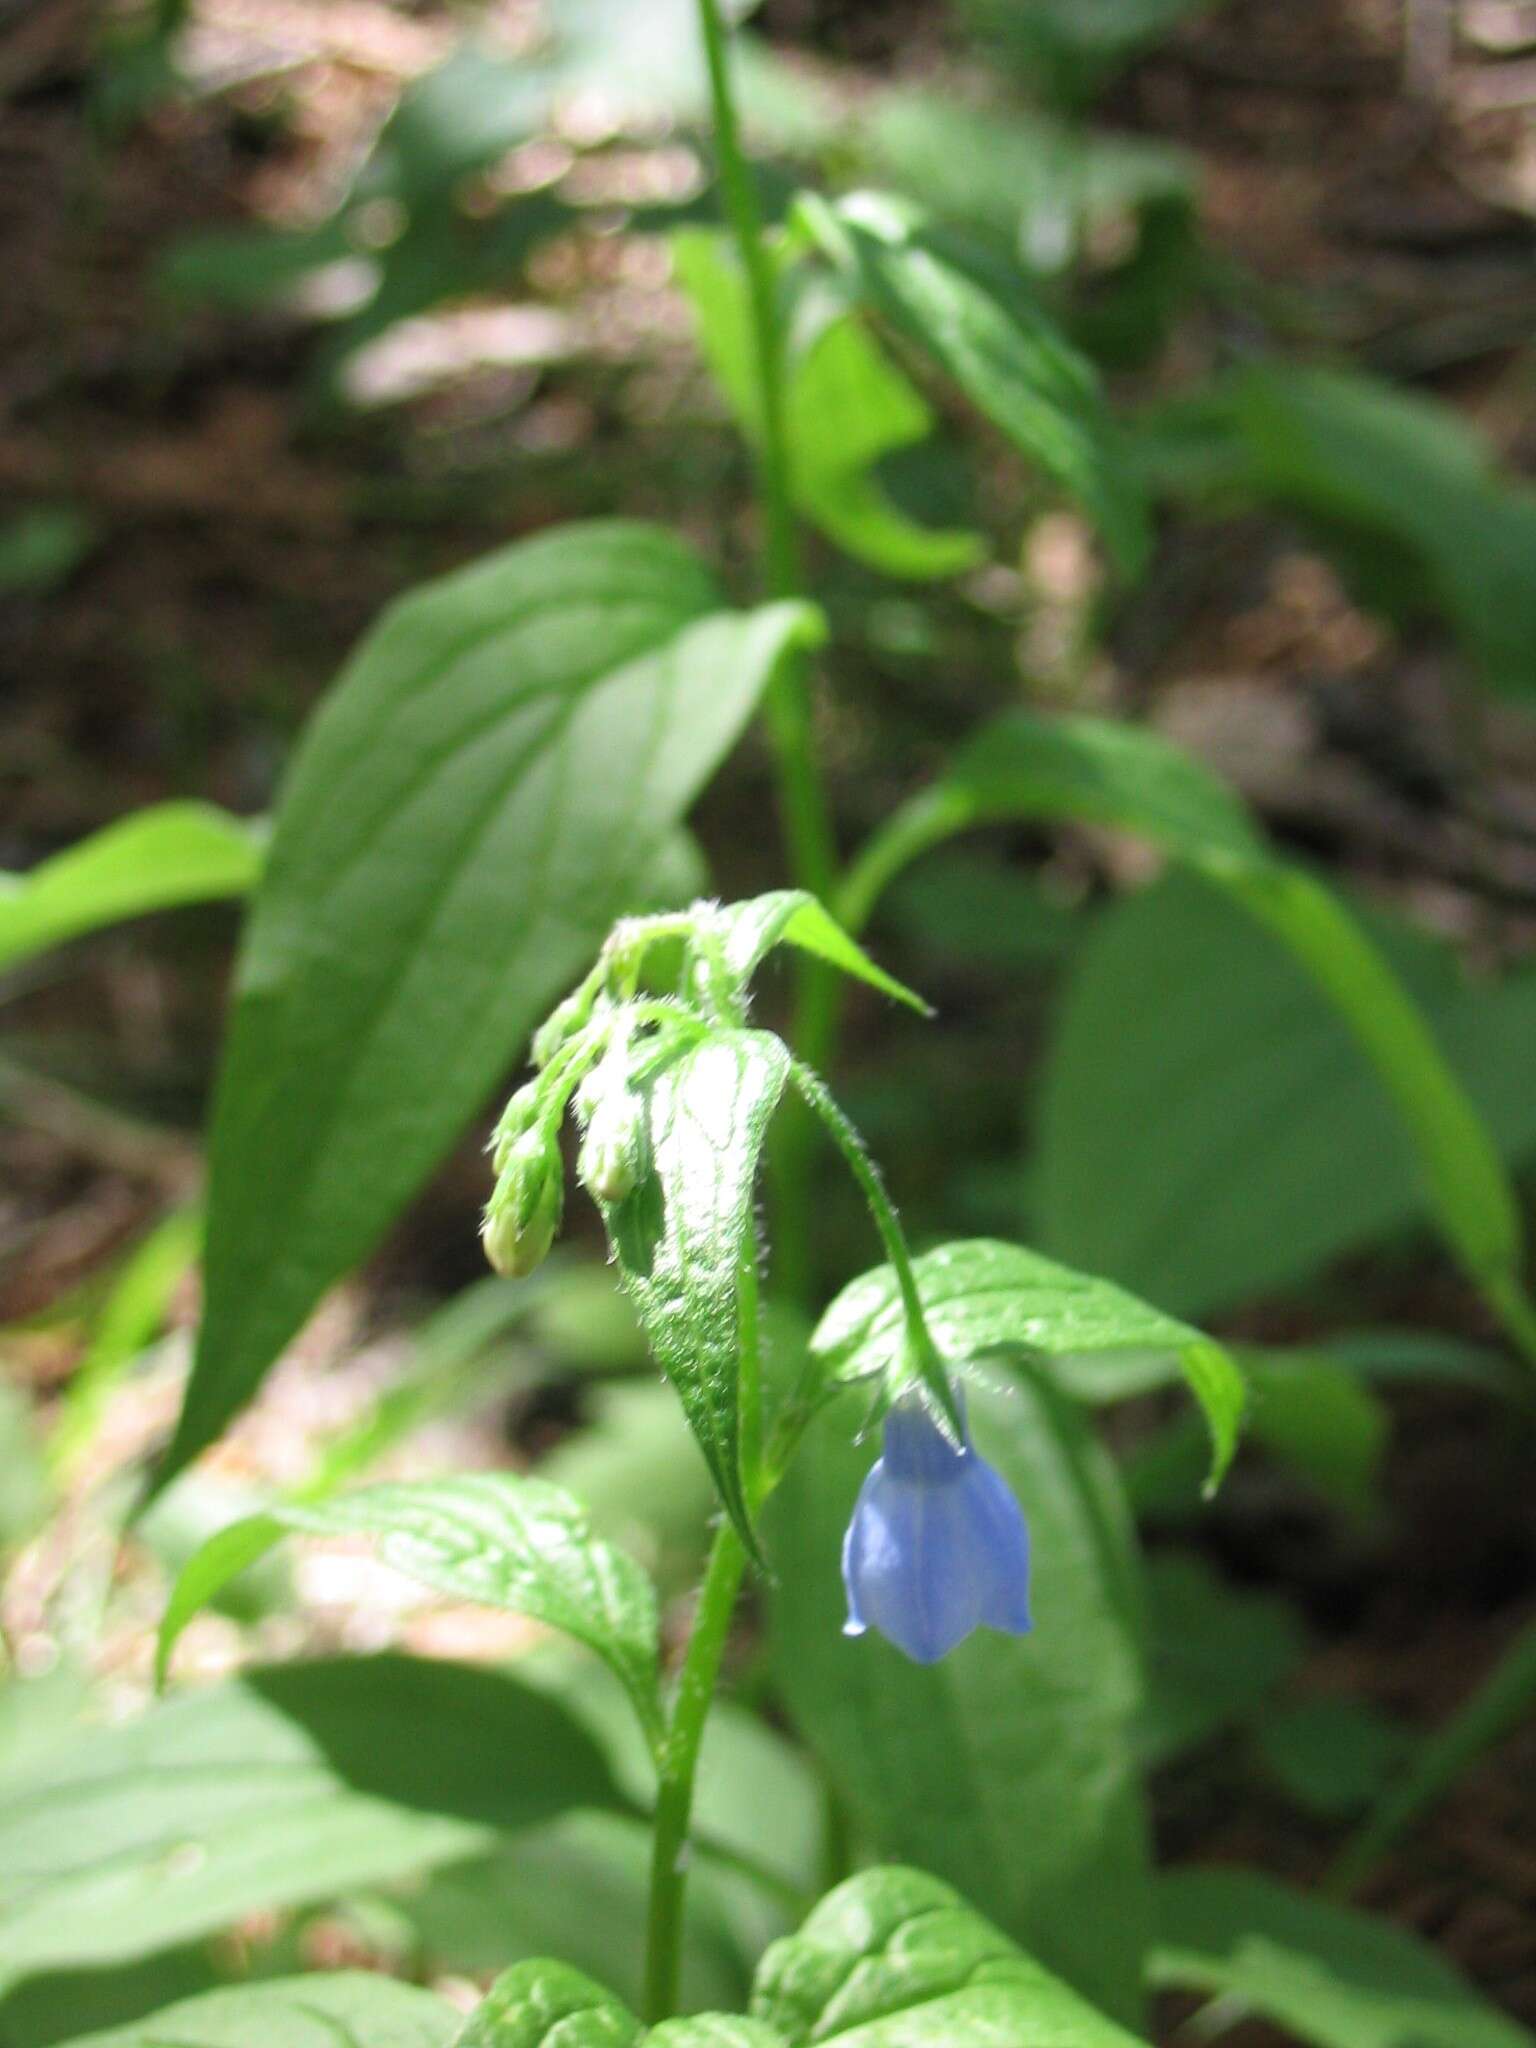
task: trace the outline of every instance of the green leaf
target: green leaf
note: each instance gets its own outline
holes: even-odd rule
[[[1488,2006],[1446,1962],[1404,1929],[1296,1892],[1255,1873],[1216,1869],[1176,1871],[1159,1882],[1159,1937],[1149,1968],[1154,1986],[1221,1993],[1318,2048],[1519,2048],[1532,2048],[1533,2034]]]
[[[790,2048],[782,2035],[760,2021],[732,2014],[702,2013],[665,2022],[644,2036],[649,2048]]]
[[[888,196],[869,193],[847,197],[834,207],[804,196],[797,205],[802,224],[869,304],[905,338],[930,355],[1016,446],[1084,506],[1125,574],[1138,574],[1148,554],[1149,532],[1145,507],[1124,459],[1095,372],[1028,295],[1019,273],[926,221],[918,209]]]
[[[557,1702],[503,1674],[392,1655],[271,1668],[216,1687],[176,1696],[124,1725],[78,1729],[15,1772],[0,1772],[0,1985],[47,1970],[134,1957],[224,1927],[250,1912],[317,1901],[477,1853],[502,1830],[532,1826],[572,1807],[612,1805],[617,1797],[597,1746]]]
[[[926,1016],[933,1014],[922,998],[887,974],[854,942],[814,896],[801,890],[781,890],[715,910],[710,931],[719,938],[730,977],[743,983],[750,978],[767,954],[781,944],[791,945],[820,959]]]
[[[455,2008],[438,1996],[372,1972],[337,1971],[212,1991],[180,2002],[130,2025],[79,2038],[64,2048],[255,2048],[384,2048],[449,2048],[459,2021]]]
[[[1518,1208],[1494,1145],[1416,1006],[1358,924],[1320,882],[1272,857],[1219,783],[1152,733],[1090,720],[1046,720],[1022,714],[980,734],[963,758],[953,786],[946,780],[891,821],[861,863],[843,915],[855,927],[883,883],[917,852],[967,825],[1012,816],[1077,816],[1144,834],[1199,870],[1284,945],[1334,1006],[1395,1106],[1447,1240],[1503,1318],[1531,1344],[1536,1315],[1522,1298],[1522,1233]]]
[[[1249,1720],[1299,1663],[1306,1649],[1306,1634],[1294,1610],[1278,1596],[1238,1591],[1197,1556],[1165,1553],[1150,1559],[1147,1570],[1149,1617],[1149,1683],[1142,1749],[1148,1763],[1159,1764],[1192,1748],[1232,1723]]]
[[[1109,1398],[1163,1382],[1171,1364],[1181,1371],[1204,1412],[1213,1446],[1212,1481],[1218,1480],[1233,1456],[1244,1398],[1243,1378],[1227,1352],[1208,1337],[1108,1282],[1070,1269],[1020,1246],[981,1238],[947,1244],[915,1260],[914,1271],[932,1333],[942,1353],[956,1365],[992,1353],[1018,1353],[1053,1362],[1063,1385],[1090,1398]],[[831,1304],[813,1336],[813,1349],[833,1379],[856,1380],[885,1370],[900,1357],[905,1319],[894,1270],[886,1265],[849,1284]]]
[[[203,1233],[202,1207],[192,1204],[170,1210],[126,1256],[95,1319],[87,1349],[69,1383],[60,1417],[49,1442],[49,1463],[55,1471],[67,1473],[95,1437],[113,1393],[128,1368],[160,1330],[175,1293],[197,1261]]]
[[[843,1532],[874,1447],[850,1442],[849,1418],[836,1409],[818,1419],[765,1512],[773,1668],[791,1713],[876,1853],[910,1859],[965,1888],[966,1897],[1087,1997],[1127,2018],[1137,2012],[1143,1942],[1150,1922],[1144,1816],[1135,1748],[1142,1707],[1141,1620],[1125,1519],[1111,1469],[1073,1405],[1023,1369],[1014,1386],[969,1388],[970,1418],[978,1447],[1012,1485],[1032,1529],[1034,1634],[1024,1640],[980,1631],[938,1666],[914,1665],[876,1635],[846,1639],[838,1559]],[[989,2038],[1027,2041],[1024,2029]]]
[[[1186,16],[1212,4],[1212,0],[1034,0],[1025,8],[1010,0],[958,0],[962,12],[974,26],[975,31],[1015,63],[1033,91],[1044,85],[1054,96],[1073,103],[1086,99],[1144,47],[1163,38]]]
[[[9,969],[30,956],[107,925],[166,908],[246,893],[255,884],[262,866],[261,830],[206,804],[178,801],[140,810],[20,875],[0,875],[0,969]]]
[[[1060,1004],[1041,1082],[1032,1193],[1045,1248],[1190,1314],[1204,1314],[1293,1285],[1344,1253],[1418,1220],[1426,1209],[1422,1184],[1385,1098],[1335,1009],[1237,905],[1191,878],[1172,878],[1106,911],[1079,952]],[[1446,950],[1404,929],[1371,923],[1370,932],[1431,1023],[1453,1070],[1511,1161],[1536,1151],[1536,1097],[1529,1086],[1531,1044],[1536,1034],[1536,975],[1512,976],[1501,985],[1470,984]]]
[[[888,576],[918,579],[945,577],[975,565],[986,552],[979,534],[928,529],[909,519],[888,499],[874,472],[882,458],[926,439],[935,424],[928,405],[823,280],[780,273],[788,336],[786,415],[792,494],[802,513],[847,552]],[[737,419],[751,440],[761,442],[762,428],[749,297],[744,275],[725,235],[701,229],[684,229],[672,238],[676,275],[693,304],[704,354]]]
[[[650,1171],[623,1203],[605,1206],[604,1215],[624,1285],[633,1297],[654,1355],[676,1388],[721,1498],[750,1550],[757,1554],[743,1482],[739,1375],[743,1340],[742,1268],[755,1268],[758,1253],[753,1194],[764,1139],[788,1072],[788,1055],[781,1041],[765,1031],[717,1031],[681,1053],[657,1074],[646,1090]]]
[[[368,636],[303,739],[284,788],[270,862],[247,932],[212,1131],[205,1318],[180,1424],[159,1478],[162,1484],[222,1431],[327,1286],[365,1255],[488,1093],[532,1024],[586,964],[700,786],[735,739],[784,649],[812,629],[804,606],[727,614],[705,570],[682,543],[652,527],[614,523],[569,528],[517,544],[400,601]]]
[[[518,1963],[501,1975],[455,2039],[454,2048],[637,2048],[645,2031],[623,2003],[591,1979],[561,1963],[542,1959]]]
[[[660,1583],[663,1593],[682,1594],[698,1581],[704,1561],[715,1497],[708,1469],[700,1459],[676,1396],[668,1385],[653,1382],[595,1387],[585,1396],[583,1426],[563,1439],[539,1464],[539,1473],[589,1506],[595,1528],[637,1554]]]
[[[834,2048],[1047,2048],[1138,2048],[1134,2038],[996,1931],[944,1882],[915,1869],[876,1868],[850,1879],[822,1900],[800,1931],[775,1944],[762,1959],[752,2009],[791,2043],[823,2043]],[[1112,1929],[1105,1902],[1103,1932]]]
[[[506,1473],[486,1473],[441,1479],[386,1483],[326,1501],[282,1502],[217,1534],[189,1562],[173,1589],[160,1630],[156,1667],[162,1683],[172,1649],[186,1622],[230,1580],[289,1532],[325,1537],[375,1536],[382,1562],[454,1598],[523,1613],[576,1638],[603,1658],[623,1684],[649,1737],[658,1741],[663,1726],[658,1691],[656,1601],[650,1581],[631,1557],[592,1534],[585,1511],[569,1495],[542,1481]]]

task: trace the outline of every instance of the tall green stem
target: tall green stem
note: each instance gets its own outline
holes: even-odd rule
[[[718,0],[697,0],[708,76],[724,209],[747,283],[760,421],[756,450],[763,523],[763,573],[769,594],[778,599],[802,595],[803,567],[791,490],[791,452],[787,424],[784,348],[774,264],[766,242],[754,179],[742,149],[730,74],[728,36]],[[838,862],[829,806],[817,756],[805,657],[792,653],[781,663],[766,697],[766,723],[775,761],[784,834],[794,881],[824,901],[831,899]],[[809,1191],[810,1127],[803,1114],[790,1114],[778,1134],[773,1165],[778,1201],[777,1275],[781,1289],[790,1299],[808,1299],[812,1266]],[[834,977],[819,963],[807,960],[799,964],[793,1040],[805,1056],[819,1067],[831,1057],[836,1027]]]
[[[645,1986],[646,2017],[654,2025],[677,2011],[690,1822],[699,1751],[746,1562],[745,1550],[731,1523],[722,1521],[715,1535],[661,1757],[652,1853]]]

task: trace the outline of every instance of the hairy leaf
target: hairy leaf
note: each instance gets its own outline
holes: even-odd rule
[[[504,1472],[387,1483],[325,1501],[279,1503],[218,1533],[193,1557],[176,1582],[159,1633],[158,1666],[162,1679],[173,1647],[186,1622],[232,1578],[289,1532],[326,1537],[373,1536],[383,1562],[455,1598],[524,1613],[585,1643],[608,1663],[624,1686],[647,1733],[654,1740],[660,1736],[656,1601],[650,1581],[635,1560],[592,1533],[585,1510],[566,1493],[542,1481]]]
[[[718,909],[710,925],[720,942],[730,976],[745,981],[769,953],[781,944],[791,945],[820,959],[915,1010],[929,1014],[923,999],[884,972],[843,930],[815,897],[802,890],[782,890]]]
[[[1171,1367],[1181,1371],[1204,1412],[1213,1447],[1213,1482],[1225,1469],[1234,1451],[1244,1398],[1243,1377],[1226,1351],[1197,1330],[1151,1307],[1112,1283],[1075,1271],[1020,1246],[982,1238],[945,1245],[919,1258],[913,1267],[931,1331],[942,1353],[955,1364],[992,1353],[1021,1353],[1058,1364],[1063,1384],[1096,1398],[1137,1391],[1169,1376]],[[894,1269],[884,1265],[851,1284],[831,1303],[813,1337],[813,1347],[831,1376],[852,1381],[885,1370],[900,1357],[905,1321]]]
[[[302,741],[282,795],[270,860],[242,951],[234,1019],[216,1101],[211,1146],[206,1310],[191,1382],[161,1484],[220,1433],[327,1286],[369,1250],[491,1088],[531,1025],[588,961],[617,911],[634,905],[648,863],[739,731],[784,649],[810,629],[803,606],[730,615],[691,551],[657,528],[618,523],[571,527],[512,546],[397,603],[364,642]]]
[[[762,1959],[752,2009],[792,2043],[824,2043],[839,2048],[1037,2048],[1138,2048],[1133,2036],[1062,1983],[980,1917],[950,1886],[916,1869],[876,1868],[850,1879],[821,1901],[800,1931],[776,1943]]]
[[[743,1268],[757,1262],[753,1190],[764,1139],[789,1069],[783,1042],[763,1031],[719,1031],[683,1052],[656,1075],[646,1091],[651,1169],[623,1202],[605,1206],[605,1218],[624,1284],[633,1297],[655,1356],[675,1386],[723,1502],[751,1550],[756,1550],[744,1488],[741,1461],[740,1369],[743,1339]]]

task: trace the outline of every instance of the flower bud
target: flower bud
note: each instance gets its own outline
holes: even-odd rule
[[[644,1147],[643,1103],[627,1088],[604,1095],[592,1110],[577,1162],[578,1177],[594,1198],[605,1205],[620,1202],[633,1191],[642,1170]]]
[[[510,1098],[493,1133],[490,1146],[494,1165],[498,1175],[503,1171],[515,1145],[534,1125],[540,1113],[540,1089],[538,1083],[530,1082],[517,1090]]]
[[[481,1239],[490,1265],[506,1277],[523,1277],[534,1270],[546,1256],[559,1229],[563,1211],[563,1170],[559,1149],[554,1139],[535,1128],[525,1131],[512,1145],[485,1213]]]

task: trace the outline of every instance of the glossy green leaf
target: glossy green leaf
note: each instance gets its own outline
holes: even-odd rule
[[[743,1484],[739,1374],[743,1341],[742,1271],[758,1261],[753,1191],[767,1127],[783,1091],[789,1062],[783,1043],[769,1032],[719,1030],[681,1053],[658,1073],[646,1090],[650,1171],[623,1203],[604,1206],[605,1220],[624,1284],[634,1300],[655,1357],[675,1387],[725,1506],[751,1549],[756,1550]]]
[[[212,1991],[165,2008],[140,2022],[79,2038],[65,2048],[387,2048],[449,2048],[460,2020],[455,2008],[440,1997],[373,1972],[337,1971]]]
[[[916,1869],[876,1868],[850,1879],[821,1901],[800,1931],[773,1945],[761,1963],[751,2009],[793,2044],[825,2043],[830,2048],[1137,2048],[1135,2038],[1004,1937],[947,1884]],[[1111,1931],[1106,1900],[1103,1932]]]
[[[1212,1869],[1175,1871],[1161,1880],[1158,1890],[1159,1937],[1150,1962],[1151,1982],[1160,1987],[1203,1990],[1230,1998],[1317,2048],[1533,2048],[1531,2032],[1493,2010],[1445,1961],[1403,1928],[1299,1893],[1256,1873]]]
[[[883,971],[831,916],[817,898],[802,890],[781,890],[716,910],[711,921],[711,931],[719,940],[731,978],[746,981],[774,948],[786,944],[809,953],[920,1013],[932,1014],[922,998]]]
[[[328,1285],[368,1251],[487,1094],[531,1025],[589,961],[616,912],[633,905],[648,864],[742,726],[784,649],[812,629],[804,606],[728,614],[705,570],[684,544],[649,526],[615,523],[571,527],[512,546],[395,604],[365,641],[303,739],[283,792],[269,866],[248,929],[212,1131],[205,1318],[183,1412],[161,1483],[219,1434]]]
[[[941,1352],[955,1365],[992,1353],[1020,1353],[1056,1364],[1062,1383],[1090,1398],[1106,1398],[1161,1383],[1175,1368],[1182,1373],[1205,1414],[1213,1447],[1212,1479],[1219,1479],[1234,1451],[1244,1399],[1242,1374],[1224,1349],[1197,1330],[1153,1308],[1109,1282],[1075,1271],[1020,1246],[982,1238],[947,1244],[919,1258],[913,1266],[931,1330]],[[878,1268],[845,1288],[828,1309],[811,1340],[831,1377],[853,1381],[885,1370],[901,1356],[905,1319],[893,1268]]]
[[[909,341],[930,355],[1018,448],[1078,501],[1097,524],[1122,571],[1133,576],[1143,566],[1150,544],[1145,506],[1121,450],[1094,371],[1029,295],[1019,274],[926,220],[918,209],[884,194],[853,194],[833,206],[803,197],[798,213],[805,227],[869,305]]]
[[[217,1687],[178,1695],[121,1726],[80,1728],[13,1773],[0,1771],[0,1984],[57,1968],[130,1958],[219,1929],[254,1911],[313,1902],[480,1852],[502,1831],[534,1825],[574,1806],[611,1806],[617,1797],[597,1746],[557,1702],[499,1672],[390,1655],[269,1668]]]
[[[650,2031],[644,2038],[649,2048],[791,2048],[782,2035],[761,2021],[733,2014],[702,2013],[668,2021]]]
[[[876,1853],[909,1859],[962,1887],[970,1901],[1084,1995],[1128,2019],[1138,2011],[1142,1950],[1150,1922],[1144,1817],[1135,1751],[1142,1706],[1141,1619],[1126,1523],[1111,1470],[1075,1407],[1025,1368],[1008,1389],[973,1383],[967,1399],[977,1446],[1011,1483],[1032,1534],[1034,1634],[1022,1640],[981,1630],[939,1665],[918,1667],[876,1635],[846,1639],[838,1560],[844,1529],[875,1446],[851,1442],[859,1417],[841,1402],[817,1421],[765,1512],[773,1670],[794,1719]]]
[[[1204,1314],[1304,1280],[1324,1263],[1424,1215],[1423,1186],[1384,1096],[1335,1010],[1238,906],[1194,879],[1172,878],[1108,910],[1080,950],[1059,1008],[1041,1083],[1032,1189],[1042,1243],[1055,1254],[1112,1276],[1185,1314]],[[1371,926],[1376,941],[1432,1024],[1452,1068],[1511,1161],[1536,1152],[1536,1097],[1530,1087],[1530,1046],[1536,1034],[1536,976],[1521,975],[1494,986],[1468,983],[1445,950],[1399,928]]]
[[[632,1558],[592,1533],[586,1513],[568,1494],[540,1480],[507,1473],[480,1474],[382,1484],[328,1500],[280,1503],[213,1536],[187,1565],[174,1587],[159,1633],[158,1666],[162,1679],[173,1647],[186,1622],[231,1578],[288,1533],[333,1537],[374,1536],[382,1562],[454,1598],[523,1613],[579,1640],[607,1661],[624,1686],[651,1738],[660,1736],[656,1602],[650,1580]]]
[[[179,801],[146,808],[108,827],[23,874],[0,875],[0,970],[9,969],[28,957],[99,928],[154,911],[245,893],[258,880],[263,858],[262,830],[210,805]]]
[[[645,2030],[619,1999],[591,1979],[561,1963],[542,1959],[515,1964],[501,1975],[455,2039],[455,2048],[638,2048]]]
[[[935,423],[929,406],[824,282],[781,275],[781,294],[796,294],[787,308],[786,420],[793,496],[803,514],[847,552],[889,576],[922,579],[949,576],[974,565],[985,554],[985,542],[976,534],[927,528],[906,517],[883,491],[874,470],[883,457],[927,439]],[[756,442],[762,434],[750,307],[743,272],[723,234],[688,228],[672,238],[675,270],[692,303],[705,356],[742,429]]]

